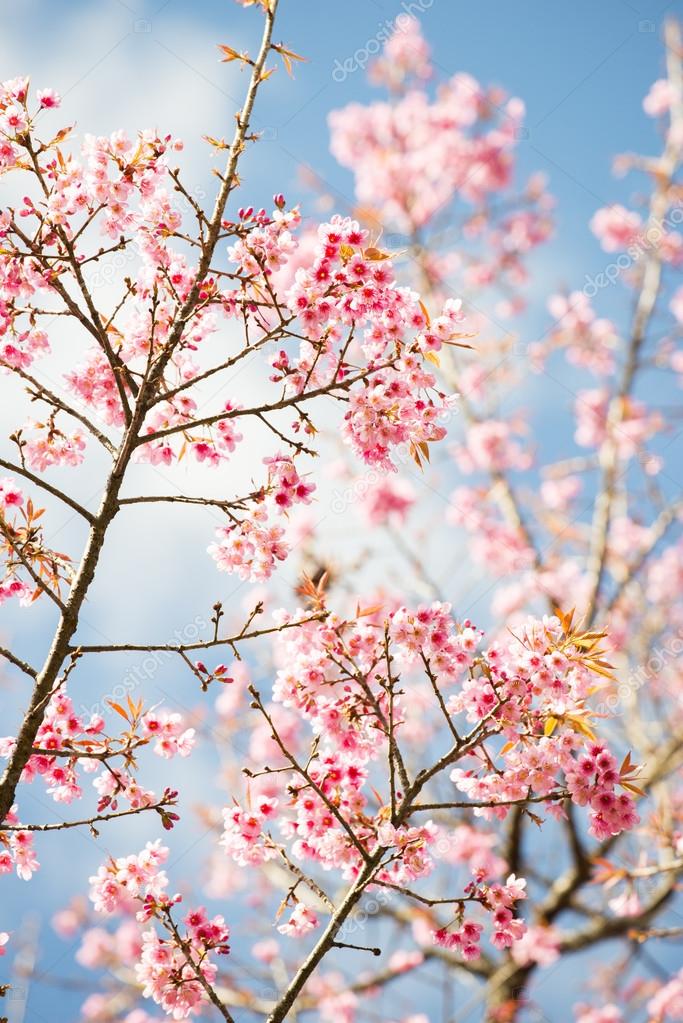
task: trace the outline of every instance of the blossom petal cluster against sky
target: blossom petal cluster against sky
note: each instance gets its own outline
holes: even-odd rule
[[[3,309],[0,435],[31,417],[9,449],[28,473],[73,476],[72,500],[36,514],[26,481],[0,469],[1,533],[40,548],[40,579],[19,559],[0,588],[0,646],[15,650],[14,673],[1,681],[0,757],[12,763],[34,661],[48,644],[70,568],[64,550],[78,549],[95,519],[111,435],[135,422],[139,366],[165,335],[181,347],[148,373],[159,393],[141,416],[126,481],[148,495],[122,519],[116,490],[98,575],[80,609],[76,646],[63,648],[70,693],[47,692],[0,861],[0,968],[21,938],[6,1010],[10,1023],[75,1020],[88,993],[90,1020],[107,1020],[88,966],[114,985],[139,984],[146,1003],[121,1023],[186,1017],[217,1000],[223,956],[257,985],[256,1003],[277,1003],[239,934],[251,911],[267,916],[271,906],[241,875],[256,867],[280,890],[283,853],[270,835],[277,825],[297,862],[350,881],[371,871],[378,885],[401,892],[439,869],[472,866],[472,878],[449,923],[415,915],[412,940],[472,964],[503,954],[514,975],[540,967],[528,1018],[563,1023],[593,961],[590,947],[558,965],[561,934],[544,917],[524,923],[525,906],[571,858],[588,871],[570,814],[566,845],[562,805],[582,815],[585,842],[606,856],[620,835],[645,833],[642,856],[619,877],[601,860],[614,915],[639,912],[635,880],[668,825],[682,848],[681,827],[639,810],[640,784],[624,694],[598,702],[615,663],[638,694],[637,664],[650,663],[629,630],[652,614],[657,643],[680,634],[681,608],[661,627],[662,610],[682,579],[680,544],[661,550],[657,524],[683,493],[678,420],[682,295],[668,276],[650,307],[639,268],[680,269],[683,245],[675,228],[645,243],[646,211],[670,215],[676,167],[654,169],[632,157],[683,146],[667,137],[664,26],[683,7],[646,0],[577,0],[572,5],[486,0],[280,0],[269,76],[261,82],[238,183],[215,222],[219,269],[194,292],[193,243],[212,268],[211,222],[199,213],[194,244],[165,192],[169,166],[181,168],[185,216],[211,206],[253,69],[265,0],[30,0],[0,14],[2,109],[2,165],[20,164],[22,75],[29,74],[40,117],[72,125],[88,172],[39,165],[55,140],[34,156],[38,182],[58,180],[40,228],[48,250],[72,217],[105,213],[105,254],[84,263],[84,280],[98,308],[111,306],[123,279],[136,313],[122,334],[112,319],[85,358],[67,316],[39,329],[48,273],[5,274],[3,295],[29,296],[39,319],[20,333],[22,311]],[[478,810],[443,852],[439,825],[421,814],[422,772],[412,782],[387,720],[405,727],[406,748],[435,755],[434,778]],[[479,1023],[482,1003],[475,966],[458,978],[457,1007],[417,978],[400,1023]],[[253,957],[278,981],[272,941],[312,941],[327,924],[327,895],[299,902],[295,883]],[[6,369],[29,381],[41,362],[50,388],[65,386],[103,431],[58,432]],[[680,967],[675,946],[657,945],[659,986],[632,987],[638,1019],[683,1020],[683,981],[663,982]],[[124,812],[122,820],[58,833],[59,855],[18,829],[24,818],[57,826],[94,777],[96,814]],[[524,880],[520,853],[495,847],[516,803],[528,800],[549,819]],[[663,341],[648,367],[673,372],[636,379],[618,346],[638,319]],[[35,245],[20,227],[43,215],[7,173],[0,205],[20,211],[0,220],[1,236]],[[198,354],[223,330],[231,345],[245,327],[248,343],[221,386]],[[335,972],[308,987],[324,1022],[356,1019]],[[213,652],[211,636],[260,627],[261,600],[278,636],[274,656],[262,642]],[[673,685],[679,651],[664,656],[654,698],[681,709]],[[579,1023],[623,1023],[628,1017],[600,999],[578,1011]],[[78,935],[92,904],[96,913],[124,915],[115,939],[99,928]],[[587,632],[569,615],[523,623],[522,615],[578,605],[586,612]],[[487,214],[440,224],[455,195]],[[385,925],[397,976],[417,966]],[[619,594],[646,566],[641,613]],[[383,806],[375,785],[386,739],[390,772]],[[396,671],[416,680],[403,715]],[[48,754],[67,742],[87,751],[69,762]],[[403,59],[425,95],[402,93]],[[193,320],[186,336],[170,314],[175,301]],[[566,462],[579,467],[541,477],[535,466]],[[508,219],[507,184],[526,190]],[[378,1001],[378,1019],[395,1021],[397,1003]],[[293,769],[306,785],[285,787],[275,777]],[[443,384],[452,351],[466,363]],[[250,702],[261,724],[237,726]],[[681,906],[672,900],[667,926],[680,926]],[[600,521],[600,479],[612,503]],[[429,699],[444,716],[430,733]],[[133,257],[118,239],[137,231]],[[362,977],[368,956],[348,950]],[[489,262],[476,253],[483,238],[494,253]],[[196,892],[185,881],[203,873],[207,883]],[[462,303],[452,278],[472,288]],[[489,362],[476,363],[477,337]],[[498,407],[486,406],[495,379]],[[27,607],[35,583],[44,596]],[[200,963],[189,967],[183,941]]]

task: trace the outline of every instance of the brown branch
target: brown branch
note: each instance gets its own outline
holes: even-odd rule
[[[664,537],[669,529],[679,518],[683,510],[683,501],[677,501],[664,509],[650,527],[650,539],[648,545],[640,552],[635,560],[630,564],[624,577],[620,582],[619,586],[605,607],[605,614],[609,614],[618,603],[623,593],[645,565],[659,543]]]
[[[364,369],[355,375],[340,380],[336,380],[307,392],[290,396],[277,401],[250,408],[238,408],[218,413],[189,422],[182,423],[148,434],[142,434],[137,441],[138,446],[171,436],[179,432],[204,426],[210,426],[223,421],[251,416],[256,417],[265,414],[293,407],[324,395],[336,396],[335,391],[346,392],[355,384],[384,368],[389,367],[393,363],[387,363],[382,365]]]
[[[559,801],[569,798],[569,794],[565,789],[545,795],[529,796],[513,800],[454,801],[435,803],[417,803],[412,805],[410,812],[442,810],[458,808],[459,809],[472,809],[483,808],[494,809],[501,806],[516,807],[522,807],[529,803],[539,803]]]
[[[454,725],[439,687],[427,657],[426,657],[422,651],[420,655],[427,675],[443,716],[454,740],[457,745],[461,742],[461,738]]]
[[[640,356],[661,288],[662,274],[662,256],[656,244],[650,248],[645,257],[640,288],[634,313],[626,358],[618,388],[610,404],[607,420],[607,434],[600,450],[600,461],[603,471],[600,489],[596,500],[591,531],[592,538],[588,561],[589,591],[586,616],[589,624],[594,620],[597,609],[606,566],[615,489],[619,474],[618,431],[623,414],[624,404],[631,393],[639,366]],[[671,121],[663,155],[657,163],[658,173],[653,176],[654,187],[649,206],[648,223],[661,224],[665,219],[670,200],[670,191],[680,160],[680,137],[683,126],[683,69],[681,61],[681,35],[679,26],[673,19],[665,25],[665,46],[667,53],[667,73],[675,99],[671,106]]]
[[[320,900],[329,910],[334,910],[334,904],[317,882],[303,871],[292,861],[283,847],[273,841],[273,848],[275,848],[287,867],[301,883],[305,884]]]
[[[20,367],[13,366],[1,359],[0,365],[21,378],[35,388],[35,393],[28,392],[34,398],[39,399],[77,420],[99,441],[113,457],[116,453],[116,449],[112,443],[86,416],[75,409],[43,385],[34,377]]]
[[[80,654],[118,653],[125,652],[163,652],[176,653],[203,650],[226,645],[233,647],[241,641],[274,634],[312,622],[322,620],[326,617],[326,613],[321,612],[306,618],[298,619],[276,626],[239,633],[234,636],[184,644],[136,644],[132,643],[91,645],[74,645],[68,649]]]
[[[305,959],[268,1018],[266,1023],[282,1023],[287,1017],[306,982],[334,944],[345,922],[360,900],[380,864],[385,850],[381,848],[366,862],[356,881],[349,888],[345,896],[315,946]]]
[[[8,649],[0,646],[0,655],[30,677],[35,678],[37,674],[36,670],[29,664],[21,659]]]
[[[312,777],[307,767],[302,766],[283,742],[276,728],[272,718],[266,709],[258,691],[254,686],[250,685],[248,690],[253,699],[252,707],[260,711],[271,729],[272,737],[283,755],[291,765],[294,772],[298,773],[318,796],[335,818],[347,835],[351,842],[366,864],[370,862],[371,858],[367,850],[360,841],[349,823]]]
[[[24,824],[10,825],[0,822],[0,832],[20,832],[24,831],[35,832],[47,832],[58,831],[86,826],[93,827],[100,823],[149,811],[159,811],[168,806],[175,805],[173,800],[164,799],[154,804],[103,814],[75,821],[64,821],[48,824]]]
[[[170,910],[166,909],[162,922],[172,934],[178,946],[185,955],[187,963],[191,968],[206,994],[209,1000],[216,1008],[227,1023],[235,1023],[232,1016],[202,972],[192,956],[192,948],[181,936],[172,918]]]
[[[50,598],[63,614],[65,610],[65,606],[60,596],[53,591],[35,570],[23,551],[23,549],[12,536],[5,522],[0,517],[0,531],[20,562],[40,591]]]
[[[199,303],[200,290],[208,273],[219,233],[221,220],[228,196],[237,181],[237,165],[244,143],[254,102],[270,46],[274,18],[278,0],[270,0],[267,8],[260,52],[252,72],[244,105],[238,118],[227,167],[216,201],[207,242],[202,254],[192,288],[170,332],[164,352],[154,365],[149,366],[140,388],[131,388],[137,395],[136,403],[122,439],[112,470],[106,483],[100,507],[91,527],[83,556],[62,611],[61,618],[46,660],[39,674],[10,759],[0,780],[0,821],[4,820],[14,801],[16,789],[44,717],[46,705],[65,658],[72,649],[71,642],[78,626],[82,606],[94,577],[107,531],[117,513],[120,490],[149,406],[166,365],[182,335],[185,324]],[[65,303],[100,343],[102,331],[91,322],[56,278],[54,287]],[[121,391],[121,379],[116,375],[117,385]],[[77,266],[73,273],[78,277],[80,272]]]
[[[22,466],[0,458],[0,466],[8,471],[19,474],[23,477],[57,498],[70,507],[89,522],[91,526],[94,521],[94,516],[76,501],[72,498],[40,477],[34,474]]]

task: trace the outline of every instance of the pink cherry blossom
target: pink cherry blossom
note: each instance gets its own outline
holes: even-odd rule
[[[593,965],[591,1005],[577,1006],[579,1023],[621,1023],[635,1015],[663,1023],[683,1015],[683,976],[651,972],[647,943],[669,941],[683,839],[683,797],[676,775],[683,719],[680,691],[683,569],[682,514],[675,491],[676,387],[683,375],[680,202],[680,37],[666,24],[666,72],[644,99],[645,113],[658,118],[652,152],[617,157],[615,171],[637,176],[625,205],[603,201],[590,226],[610,261],[593,277],[563,266],[567,287],[535,255],[553,234],[552,202],[543,174],[520,177],[523,101],[432,60],[432,20],[401,13],[351,58],[382,91],[331,113],[331,152],[352,177],[350,206],[306,169],[302,207],[289,203],[276,179],[271,203],[257,204],[244,163],[265,116],[261,93],[306,67],[279,34],[275,2],[241,0],[263,23],[262,42],[221,43],[220,57],[240,69],[246,89],[235,119],[203,137],[201,189],[178,164],[183,142],[159,129],[73,134],[57,93],[21,77],[0,83],[0,166],[13,200],[0,211],[0,362],[10,437],[0,480],[0,600],[40,609],[12,647],[10,614],[0,648],[13,733],[0,738],[0,872],[28,881],[46,856],[60,856],[62,831],[92,834],[105,848],[86,895],[72,896],[53,923],[94,978],[80,1015],[93,1023],[124,1023],[250,1013],[278,1022],[303,1012],[325,1023],[355,1023],[364,1016],[427,1023],[409,1004],[420,974],[476,980],[482,1013],[492,1021],[547,1008],[534,978],[576,950]],[[202,581],[189,548],[209,544],[217,573],[196,610],[178,620],[174,587],[147,589],[156,543],[189,597]],[[101,600],[114,592],[124,610],[146,601],[166,631],[148,637],[122,612],[101,619]],[[205,838],[188,875],[187,842],[174,843],[179,800]],[[535,334],[507,319],[535,313],[543,280],[551,281]],[[328,514],[328,484],[349,485],[333,522]],[[145,829],[145,848],[118,843],[128,824]],[[44,795],[58,805],[55,820],[39,812]],[[155,703],[168,683],[174,704]],[[241,955],[221,969],[233,941]],[[207,523],[184,526],[199,508]]]
[[[594,215],[589,226],[600,241],[603,248],[606,252],[624,251],[637,240],[642,223],[639,215],[626,209],[619,203],[599,209]]]
[[[654,1023],[662,1023],[666,1020],[683,1019],[683,970],[679,970],[649,1001],[646,1007]]]
[[[132,899],[141,899],[147,896],[158,897],[162,895],[168,883],[167,875],[158,867],[168,859],[169,850],[158,841],[147,843],[141,853],[115,859],[101,866],[96,874],[90,878],[90,898],[97,912],[109,914],[126,907]]]
[[[49,89],[37,90],[36,97],[42,109],[43,108],[58,108],[61,104],[61,98],[57,92],[53,89],[47,88]]]
[[[553,927],[533,926],[527,928],[524,934],[512,947],[512,958],[521,965],[526,965],[530,963],[536,963],[542,966],[547,966],[558,960],[560,953],[559,936]]]
[[[373,525],[378,525],[386,522],[403,523],[411,507],[415,504],[417,497],[415,490],[408,481],[395,476],[385,476],[375,485],[369,487],[363,496],[361,506],[364,517]]]
[[[609,1004],[599,1008],[584,1005],[576,1007],[576,1023],[623,1023],[624,1018],[619,1008],[613,1004]]]
[[[297,903],[289,918],[285,923],[278,926],[278,931],[283,934],[289,937],[302,937],[318,926],[318,920],[314,912],[301,902]]]
[[[675,95],[674,89],[669,81],[665,79],[658,79],[652,85],[648,93],[643,101],[643,109],[650,117],[658,117],[668,112]]]
[[[185,729],[181,713],[162,710],[158,712],[151,711],[142,718],[142,733],[155,741],[154,750],[157,754],[167,759],[171,758],[176,754],[186,758],[192,751],[195,739],[195,732],[193,728]]]

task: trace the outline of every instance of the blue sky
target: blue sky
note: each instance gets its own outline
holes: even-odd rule
[[[440,76],[464,69],[485,82],[496,82],[526,101],[528,138],[519,145],[520,170],[546,170],[560,202],[563,248],[583,245],[586,220],[597,205],[614,200],[615,188],[609,173],[612,154],[630,149],[653,150],[657,131],[640,109],[641,98],[662,67],[661,28],[663,19],[682,5],[651,0],[580,0],[568,5],[529,0],[508,3],[480,0],[475,4],[454,0],[422,0],[422,21]],[[80,129],[96,131],[123,124],[131,128],[152,122],[173,128],[180,123],[216,134],[223,107],[227,133],[234,103],[241,95],[239,73],[218,64],[212,41],[253,46],[260,19],[256,10],[243,11],[228,0],[164,0],[106,0],[94,2],[27,0],[18,11],[7,6],[3,60],[9,74],[30,69],[36,81],[46,75],[65,96],[65,110],[77,110]],[[255,188],[283,186],[292,194],[299,162],[307,162],[346,198],[350,198],[350,175],[336,167],[327,150],[326,114],[331,109],[369,96],[362,69],[349,74],[343,81],[333,79],[333,70],[355,56],[357,62],[404,6],[391,0],[348,0],[343,5],[323,0],[282,0],[277,35],[309,60],[298,68],[292,83],[280,71],[260,101],[255,121],[266,130],[269,161],[249,170]],[[168,103],[160,107],[156,83],[161,83]],[[115,74],[125,67],[129,74],[116,80]]]
[[[497,83],[526,102],[528,136],[520,141],[518,155],[520,178],[542,169],[558,202],[556,235],[537,262],[532,308],[522,327],[529,341],[549,324],[543,297],[561,287],[581,287],[585,276],[600,272],[607,260],[587,227],[595,208],[615,200],[627,203],[642,184],[632,177],[616,182],[611,175],[612,156],[623,151],[657,152],[657,126],[642,113],[641,102],[651,82],[662,73],[661,27],[666,15],[683,13],[681,4],[639,0],[576,0],[568,5],[544,1],[423,0],[421,20],[441,77],[464,69],[484,83]],[[0,77],[30,72],[37,86],[53,85],[63,94],[65,120],[77,119],[79,131],[100,132],[154,126],[180,134],[187,142],[186,179],[199,194],[212,189],[208,148],[194,145],[200,134],[229,135],[245,82],[236,69],[218,63],[216,42],[254,49],[260,22],[257,10],[244,11],[230,0],[135,2],[131,0],[25,0],[19,5],[0,0]],[[297,177],[302,163],[313,168],[343,205],[352,200],[351,173],[336,166],[328,151],[327,113],[352,101],[368,101],[377,91],[368,87],[362,68],[343,76],[334,70],[360,61],[404,6],[391,0],[283,0],[276,37],[307,58],[292,82],[280,68],[260,98],[254,122],[265,138],[245,163],[243,196],[265,205],[275,190],[311,202]],[[7,918],[39,921],[42,961],[51,969],[64,969],[64,946],[51,939],[47,920],[70,892],[72,863],[88,873],[102,858],[102,846],[73,833],[60,842],[60,862],[50,864],[47,843],[39,844],[46,867],[29,887],[3,879],[2,926]],[[10,1023],[67,1022],[78,997],[60,993],[64,1015],[54,1016],[54,993],[36,984],[27,1005],[20,999],[10,1004]],[[190,621],[197,612],[196,588],[186,588],[183,565],[168,567],[150,600],[161,603],[169,587],[177,594],[179,621]],[[5,634],[17,629],[27,650],[48,624],[49,612],[36,608],[30,622],[0,610],[0,626]],[[109,607],[107,626],[118,639],[130,629],[139,596],[131,594],[129,608],[121,598]],[[180,836],[186,850],[182,866],[199,864],[209,848],[190,824]],[[612,287],[601,298],[600,312],[622,320],[629,307],[620,288]],[[123,669],[112,669],[95,687],[115,681]],[[26,802],[37,819],[42,804]],[[134,825],[127,833],[134,849],[137,839]],[[185,690],[173,689],[181,702]],[[190,535],[189,520],[181,528]]]

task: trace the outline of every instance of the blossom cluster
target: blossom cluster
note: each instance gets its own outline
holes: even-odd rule
[[[565,295],[557,294],[550,297],[547,304],[554,323],[546,339],[530,346],[530,355],[534,369],[539,369],[553,350],[563,349],[569,363],[600,376],[608,376],[614,370],[614,354],[619,341],[617,329],[610,319],[598,317],[589,299],[584,292],[576,291]]]
[[[242,579],[261,580],[269,578],[277,561],[284,561],[289,551],[284,528],[273,521],[273,515],[280,519],[293,507],[299,504],[309,504],[316,486],[300,476],[292,458],[279,454],[263,459],[268,469],[268,477],[264,488],[250,497],[247,503],[247,514],[240,519],[232,515],[230,524],[216,529],[217,541],[207,549],[221,571],[234,572]]]
[[[645,443],[663,428],[663,420],[660,413],[649,410],[643,401],[631,398],[625,398],[621,401],[616,421],[610,423],[610,402],[608,390],[601,388],[581,391],[577,396],[576,405],[576,443],[584,447],[599,447],[609,434],[615,445],[620,458],[628,460],[643,450]]]
[[[320,387],[329,381],[342,380],[352,372],[351,364],[339,356],[349,350],[356,330],[362,330],[362,337],[355,338],[372,370],[367,387],[352,388],[342,435],[363,460],[390,468],[390,450],[405,443],[416,446],[443,438],[446,429],[437,420],[449,407],[447,397],[435,391],[436,377],[425,369],[422,356],[457,336],[462,316],[459,303],[449,299],[440,316],[431,323],[416,293],[395,284],[393,267],[388,255],[369,243],[369,232],[352,219],[336,217],[319,228],[312,260],[298,267],[287,295],[288,306],[301,323],[306,340],[301,343],[296,360],[283,351],[275,357],[276,378],[285,380],[289,389],[296,393],[309,386]]]
[[[500,87],[486,88],[471,75],[460,72],[438,85],[433,99],[425,86],[434,75],[429,48],[417,19],[403,13],[397,17],[380,57],[370,66],[369,81],[390,89],[390,99],[365,105],[353,103],[330,114],[331,149],[340,164],[353,170],[358,203],[393,231],[401,232],[412,246],[422,241],[428,228],[435,227],[454,202],[463,201],[470,207],[458,240],[473,244],[471,252],[436,242],[422,256],[428,280],[448,292],[454,271],[461,271],[465,287],[481,289],[503,281],[511,297],[497,303],[496,310],[501,317],[514,315],[524,304],[515,289],[528,278],[523,260],[532,249],[546,241],[553,227],[548,213],[552,204],[540,175],[533,175],[518,203],[502,204],[504,212],[496,216],[491,211],[498,193],[508,192],[513,182],[515,148],[523,133],[524,105],[519,99],[508,97]]]
[[[161,898],[168,884],[168,878],[160,866],[168,859],[168,849],[158,840],[148,843],[140,853],[114,859],[102,865],[90,879],[90,898],[97,913],[109,914],[128,909],[135,903],[130,900],[139,900]]]
[[[53,407],[45,420],[32,419],[16,434],[24,462],[37,472],[84,464],[92,436],[111,450],[114,444],[106,430],[123,431],[143,394],[144,404],[130,458],[160,466],[176,464],[188,451],[202,465],[221,466],[243,439],[242,424],[249,413],[227,395],[210,415],[204,415],[201,382],[258,349],[270,356],[274,383],[285,383],[285,400],[295,413],[292,431],[315,436],[315,427],[297,399],[334,391],[348,398],[341,435],[360,459],[384,470],[393,468],[392,453],[403,446],[418,460],[428,457],[428,445],[443,438],[452,400],[439,390],[430,366],[440,348],[460,336],[461,303],[449,299],[433,320],[416,292],[397,284],[391,258],[371,242],[369,231],[348,217],[335,216],[318,228],[313,247],[298,237],[301,213],[276,194],[272,212],[242,206],[235,219],[222,218],[220,246],[224,243],[231,271],[202,270],[201,281],[187,251],[186,216],[196,216],[196,201],[181,186],[171,160],[183,145],[171,136],[142,130],[134,140],[122,132],[84,138],[80,153],[66,151],[70,130],[65,128],[45,144],[36,142],[45,114],[59,104],[51,90],[43,90],[33,110],[27,79],[18,79],[2,86],[4,168],[30,171],[37,196],[26,193],[20,210],[2,212],[0,270],[0,342],[5,370],[23,373],[56,348],[54,338],[37,324],[54,309],[85,326],[82,343],[62,381],[68,399],[54,401],[46,391],[39,397]],[[283,528],[271,515],[308,498],[312,485],[302,483],[290,459],[277,455],[270,462],[268,483],[245,511],[238,498],[226,501],[231,520],[210,550],[220,567],[254,580],[266,579],[288,552]],[[115,281],[108,255],[126,265],[121,294],[110,317],[94,313],[90,289]],[[246,336],[242,348],[216,356],[210,339],[232,321]],[[299,452],[305,446],[274,428],[257,408],[253,414]],[[80,308],[64,282],[73,277],[86,306]],[[2,590],[26,596],[14,573]],[[47,308],[28,317],[28,305]]]
[[[471,425],[467,430],[465,446],[457,450],[456,456],[460,469],[464,472],[485,471],[491,473],[498,473],[507,469],[525,470],[531,466],[531,457],[514,438],[514,432],[509,423],[499,420],[489,419]]]
[[[468,887],[468,896],[479,901],[491,912],[491,944],[500,949],[509,948],[522,939],[526,932],[526,926],[523,920],[514,916],[515,903],[526,897],[525,889],[526,882],[511,874],[504,884],[485,885],[479,891],[474,884]],[[433,939],[436,944],[459,952],[465,961],[476,959],[481,955],[480,943],[483,926],[470,920],[460,919],[456,927],[443,927],[433,933]]]
[[[166,759],[170,759],[177,754],[186,758],[193,750],[195,738],[195,728],[186,728],[182,715],[177,712],[170,712],[162,709],[158,711],[151,711],[145,714],[141,722],[143,735],[154,740],[154,752]]]
[[[29,831],[21,828],[16,804],[7,815],[3,823],[16,830],[6,830],[0,831],[0,874],[8,874],[14,869],[18,877],[24,880],[30,880],[39,865],[33,842],[33,834]]]
[[[515,914],[513,903],[524,897],[524,879],[497,880],[506,864],[491,852],[491,844],[457,832],[450,837],[434,821],[415,822],[405,793],[378,793],[375,765],[393,748],[399,749],[425,715],[445,713],[458,735],[478,737],[444,762],[454,786],[472,801],[474,814],[486,818],[505,818],[514,804],[531,798],[553,816],[562,816],[565,801],[587,809],[591,831],[599,840],[636,826],[632,764],[618,765],[614,755],[593,734],[587,700],[607,671],[599,645],[603,634],[583,634],[568,616],[529,620],[516,634],[484,646],[483,635],[469,620],[457,623],[448,604],[437,603],[412,610],[401,606],[384,617],[376,607],[347,620],[332,613],[281,635],[282,663],[273,685],[272,704],[256,700],[273,741],[265,766],[251,782],[248,804],[235,803],[224,810],[221,847],[240,866],[258,866],[276,857],[283,841],[294,860],[340,871],[347,879],[357,876],[364,854],[385,857],[376,872],[376,883],[402,889],[433,872],[441,860],[464,863],[472,874],[462,896],[487,913],[491,921],[491,943],[501,949],[517,946],[526,930]],[[469,918],[442,928],[436,940],[473,959],[485,924]],[[316,749],[303,778],[281,750],[305,749],[304,737],[281,715],[283,711],[307,723]],[[283,934],[302,934],[316,926],[315,917],[299,903],[292,924],[280,928]],[[545,932],[539,938],[539,955],[551,956],[553,943]],[[536,946],[530,938],[517,955],[532,957]],[[401,692],[393,692],[400,677]]]
[[[179,941],[175,934],[168,938],[161,938],[154,927],[143,932],[140,958],[135,969],[137,979],[142,986],[143,997],[151,998],[173,1019],[180,1020],[201,1012],[207,1000],[206,985],[210,985],[215,981],[218,971],[217,965],[209,958],[211,952],[222,955],[229,954],[229,930],[221,916],[208,917],[203,907],[189,912],[185,917],[186,933]]]
[[[161,708],[141,716],[141,707],[133,705],[126,711],[118,705],[114,707],[129,723],[131,729],[121,737],[112,738],[105,733],[105,719],[99,714],[82,715],[76,712],[71,699],[63,689],[50,698],[43,721],[38,729],[31,754],[22,774],[22,781],[27,783],[41,777],[48,795],[57,803],[70,803],[82,797],[80,772],[95,775],[92,783],[98,797],[98,813],[117,810],[120,800],[124,800],[133,809],[172,803],[177,794],[167,787],[161,799],[140,785],[134,774],[134,751],[155,739],[153,750],[158,755],[167,759],[176,754],[187,756],[194,746],[195,730],[186,728],[181,715]],[[11,757],[16,744],[15,736],[0,737],[0,757]],[[162,813],[163,826],[170,829],[179,817],[165,808]],[[126,763],[126,767],[119,767],[116,762],[121,757]],[[27,834],[19,840],[25,843],[31,837]],[[9,842],[16,845],[18,833]]]
[[[331,149],[340,164],[355,168],[357,194],[360,201],[379,211],[383,220],[401,229],[412,226],[422,226],[451,202],[456,194],[475,204],[509,183],[512,164],[511,154],[524,113],[523,105],[519,99],[507,99],[500,90],[493,97],[470,75],[458,73],[441,87],[434,102],[420,89],[412,89],[393,103],[378,102],[365,106],[353,104],[330,115]],[[492,99],[503,116],[486,131],[469,133],[471,128],[492,111]]]
[[[216,980],[217,968],[209,953],[229,954],[229,931],[221,915],[210,918],[202,906],[191,910],[184,916],[185,933],[181,934],[171,915],[172,908],[182,901],[180,896],[166,897],[168,878],[161,866],[167,859],[169,850],[157,841],[147,844],[140,853],[114,859],[102,865],[91,879],[90,898],[97,913],[108,915],[116,913],[133,914],[140,926],[159,919],[168,934],[162,938],[153,925],[142,932],[136,928],[127,939],[127,947],[135,962],[135,973],[144,997],[153,999],[171,1018],[179,1020],[200,1013],[207,1000],[207,988]],[[90,936],[83,952],[87,965],[98,965],[102,953],[93,947],[94,932],[88,932]],[[97,932],[99,946],[103,937],[107,947],[111,945],[105,932]]]
[[[648,1018],[651,1023],[672,1023],[683,1018],[683,970],[679,970],[668,979],[662,983],[646,1003]],[[578,1005],[575,1010],[576,1014],[576,1023],[624,1023],[628,1018],[624,1013],[621,1008],[613,1003],[609,1003],[601,1006]]]
[[[414,488],[406,479],[396,476],[387,475],[382,478],[374,485],[369,486],[363,494],[361,508],[364,518],[372,525],[380,525],[388,522],[392,524],[403,525],[410,510],[416,502],[416,493]]]
[[[0,480],[0,521],[3,525],[3,535],[7,529],[15,529],[16,516],[17,511],[24,503],[23,492],[14,479],[6,477]],[[30,588],[20,575],[20,565],[12,558],[8,558],[4,566],[4,574],[0,582],[0,605],[11,598],[18,598],[23,601],[29,601],[31,592]]]

